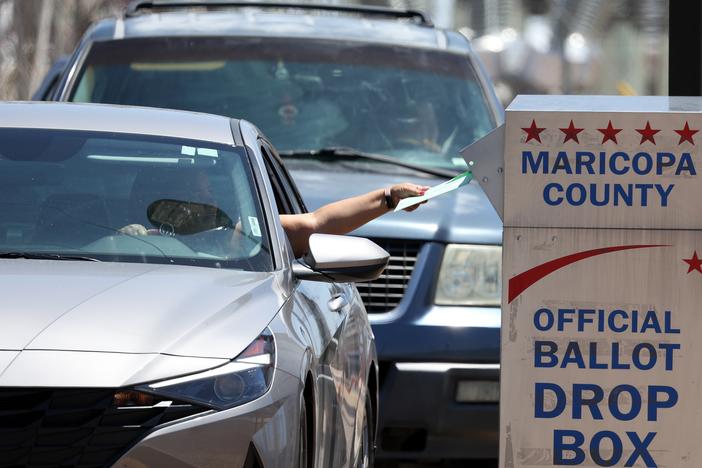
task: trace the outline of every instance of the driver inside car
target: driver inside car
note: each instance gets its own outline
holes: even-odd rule
[[[393,118],[387,119],[386,126],[386,132],[391,136],[391,140],[408,147],[419,148],[435,153],[440,153],[442,148],[438,141],[438,125],[434,108],[433,103],[428,101],[413,101],[402,106],[402,110]]]
[[[139,221],[120,228],[119,232],[128,235],[137,236],[153,234],[164,234],[163,229],[148,229],[144,226],[149,225],[148,212],[153,202],[160,199],[170,199],[191,202],[197,204],[211,207],[212,211],[216,212],[217,202],[212,190],[209,177],[204,169],[191,170],[169,169],[154,170],[150,169],[144,169],[138,173],[132,187],[129,205],[129,217]]]
[[[430,187],[409,183],[401,183],[384,188],[380,188],[364,194],[327,204],[309,213],[286,215],[280,215],[281,223],[287,235],[296,257],[301,257],[307,252],[309,236],[314,233],[335,234],[347,234],[374,219],[393,210],[401,199],[421,195]],[[171,179],[169,187],[162,187],[164,181],[169,179],[163,169],[158,171],[144,171],[137,175],[132,190],[130,202],[130,215],[141,221],[129,224],[119,229],[122,234],[133,236],[140,236],[152,234],[163,234],[163,229],[147,229],[148,221],[146,213],[149,206],[156,200],[170,197],[176,200],[188,201],[210,210],[213,222],[217,216],[218,207],[207,172],[201,169],[185,171],[180,170],[176,179]],[[238,219],[234,227],[235,232],[241,232],[241,224]],[[417,209],[419,205],[414,205],[404,210],[411,211]],[[203,217],[202,208],[197,215]],[[212,228],[218,227],[213,224]]]

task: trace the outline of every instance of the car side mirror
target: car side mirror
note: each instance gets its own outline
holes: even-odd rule
[[[389,253],[368,239],[358,237],[323,234],[312,234],[309,239],[309,251],[301,261],[296,261],[293,265],[293,271],[297,279],[328,282],[357,282],[370,281],[378,278],[385,268],[389,260]]]

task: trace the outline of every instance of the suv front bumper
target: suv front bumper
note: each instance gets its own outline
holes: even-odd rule
[[[381,391],[382,408],[377,453],[378,458],[411,459],[496,459],[498,454],[499,426],[499,411],[497,402],[457,402],[458,382],[499,385],[497,366],[487,367],[460,365],[453,367],[444,366],[437,363],[404,363],[391,364]]]
[[[458,326],[420,324],[431,322],[432,313],[443,313],[438,306],[433,306],[423,321],[408,323],[401,320],[397,322],[377,323],[373,325],[381,367],[380,382],[380,416],[377,442],[379,459],[497,459],[499,434],[499,326]],[[453,308],[454,312],[485,320],[485,314],[493,315],[492,324],[499,323],[500,309],[484,309],[473,311],[468,308]]]

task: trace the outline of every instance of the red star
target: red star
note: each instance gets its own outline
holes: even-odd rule
[[[689,274],[691,272],[695,270],[702,274],[702,260],[698,258],[697,253],[696,251],[695,251],[692,258],[688,259],[683,259],[683,261],[687,263],[689,266],[687,273]]]
[[[585,129],[581,128],[576,128],[574,125],[573,120],[571,120],[568,128],[559,128],[565,135],[563,143],[565,143],[570,140],[574,140],[579,145],[578,134]]]
[[[535,121],[533,119],[530,127],[523,128],[521,129],[527,133],[527,138],[525,142],[526,143],[533,139],[534,139],[541,143],[540,134],[546,128],[537,128]]]
[[[622,129],[617,129],[613,127],[611,120],[609,120],[607,128],[598,129],[603,135],[602,144],[609,140],[613,141],[616,145],[618,143],[616,136]]]
[[[655,145],[654,135],[660,131],[659,129],[652,129],[649,122],[648,120],[644,129],[635,129],[642,135],[640,143],[642,145],[645,141],[649,141]]]
[[[680,139],[679,144],[682,144],[685,140],[694,145],[693,135],[700,130],[694,130],[690,129],[687,120],[683,129],[679,130],[673,130],[680,135]]]

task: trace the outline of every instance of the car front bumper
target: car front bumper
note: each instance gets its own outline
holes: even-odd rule
[[[373,324],[381,366],[380,385],[380,413],[377,458],[410,459],[496,459],[498,455],[499,427],[499,409],[497,392],[499,385],[499,327],[478,326],[450,326],[430,317],[445,313],[435,306],[422,319],[414,323],[403,321]],[[458,397],[459,386],[492,386],[494,398],[489,401]],[[473,318],[491,314],[496,316],[493,322],[498,323],[499,309],[474,311]],[[470,308],[463,308],[455,314],[471,314]]]
[[[377,457],[381,459],[496,459],[498,455],[499,427],[499,408],[497,402],[457,402],[458,383],[499,386],[499,365],[475,365],[452,363],[390,363],[384,371],[384,380],[381,386],[381,413]]]
[[[297,455],[299,428],[299,397],[302,386],[299,378],[277,369],[272,386],[267,394],[256,400],[228,410],[213,412],[190,419],[178,421],[156,430],[138,442],[112,466],[119,467],[167,466],[172,468],[199,467],[245,467],[247,458],[258,458],[253,466],[262,466],[266,468],[287,468]]]

